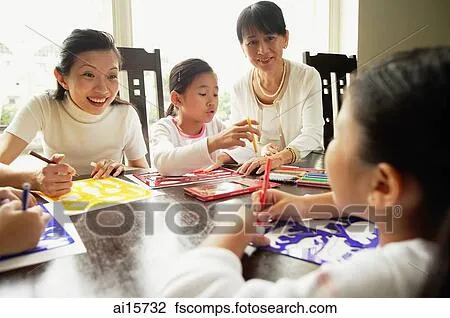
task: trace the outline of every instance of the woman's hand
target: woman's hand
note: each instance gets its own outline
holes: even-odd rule
[[[280,147],[276,144],[272,143],[268,143],[270,144],[266,144],[263,148],[262,146],[261,153],[261,155],[264,156],[271,156],[279,152],[280,151]]]
[[[222,131],[218,134],[214,136],[208,137],[208,149],[209,153],[213,152],[220,149],[227,149],[232,148],[238,146],[245,147],[245,142],[241,139],[246,139],[252,143],[255,134],[260,136],[260,131],[257,129],[248,125],[247,120],[244,120],[237,123],[233,126],[226,129]],[[257,121],[252,120],[252,124],[258,124]]]
[[[124,171],[124,165],[111,159],[104,159],[96,163],[92,162],[90,165],[94,167],[90,175],[92,178],[96,179],[109,177],[111,175],[115,177],[119,175]]]
[[[237,171],[237,172],[246,176],[250,174],[256,169],[256,174],[260,174],[264,172],[265,170],[265,165],[268,158],[271,158],[272,161],[271,165],[271,169],[274,169],[282,165],[282,159],[278,157],[273,156],[271,157],[255,157],[250,159],[243,164]]]
[[[45,194],[52,197],[60,196],[69,192],[72,186],[72,176],[76,174],[76,170],[69,165],[61,162],[64,158],[64,155],[59,154],[55,154],[49,159],[56,163],[54,164],[49,164],[41,170],[37,172],[36,177],[37,189],[38,189]]]
[[[22,204],[20,200],[17,200],[4,204],[0,208],[0,255],[6,255],[18,253],[32,248],[36,246],[44,229],[50,217],[48,214],[43,212],[40,206],[35,206],[27,210],[26,212],[22,211]]]
[[[273,155],[268,157],[255,157],[250,159],[241,166],[237,171],[242,174],[247,175],[251,174],[257,168],[256,174],[262,174],[265,170],[265,164],[268,158],[272,159],[271,169],[277,168],[284,164],[292,162],[293,156],[289,149],[284,149],[280,151]]]
[[[12,201],[17,200],[21,201],[23,191],[10,187],[0,187],[0,202],[4,200]],[[30,193],[28,197],[29,197],[28,206],[32,207],[36,205],[37,201],[35,197]]]

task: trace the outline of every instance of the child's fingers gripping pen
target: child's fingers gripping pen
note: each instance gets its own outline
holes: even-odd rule
[[[253,146],[253,148],[256,155],[257,153],[257,149],[256,138],[254,134],[252,134],[253,138],[252,142]],[[251,119],[249,118],[247,118],[247,123],[250,128],[252,127]]]
[[[30,191],[31,187],[29,183],[25,183],[23,184],[22,201],[22,210],[25,211],[26,211],[28,207],[28,203]]]

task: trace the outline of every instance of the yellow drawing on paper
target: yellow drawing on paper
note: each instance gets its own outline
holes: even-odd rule
[[[78,214],[118,204],[121,204],[142,199],[150,196],[151,191],[143,188],[132,183],[113,177],[102,179],[89,179],[74,181],[70,192],[64,195],[57,197],[45,197],[52,201],[61,201],[64,207],[65,213],[71,215]]]

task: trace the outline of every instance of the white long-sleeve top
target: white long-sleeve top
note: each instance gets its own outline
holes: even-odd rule
[[[215,135],[225,129],[224,124],[218,119],[215,116],[212,121],[205,124],[201,132],[197,135],[193,136],[187,135],[180,131],[173,117],[169,116],[159,120],[152,125],[150,133],[150,151],[152,167],[156,168],[162,175],[182,175],[193,171],[197,169],[205,168],[214,163],[220,151],[216,151],[210,154],[207,145],[207,137]]]
[[[260,109],[252,88],[252,74],[251,70],[235,84],[232,96],[231,115],[230,120],[233,124],[244,119],[250,118],[257,120],[264,117],[263,129],[277,131],[280,125],[280,118],[286,145],[300,151],[302,158],[315,150],[323,150],[323,124],[324,126],[321,88],[321,77],[317,70],[312,67],[302,63],[296,63],[286,60],[289,70],[287,74],[287,86],[279,102],[279,110],[280,116],[278,120],[278,114],[274,115],[274,110]],[[256,155],[250,142],[246,142],[246,147],[226,151],[237,163],[242,163]]]
[[[251,279],[245,282],[242,276],[242,267],[240,259],[228,249],[209,247],[201,247],[190,251],[182,255],[173,268],[167,283],[160,294],[165,297],[415,297],[419,294],[427,276],[427,272],[433,258],[435,248],[434,244],[420,239],[414,239],[406,241],[388,244],[378,249],[361,251],[346,262],[331,264],[324,264],[316,270],[298,279],[292,279],[282,278],[276,282],[272,282],[260,279]]]

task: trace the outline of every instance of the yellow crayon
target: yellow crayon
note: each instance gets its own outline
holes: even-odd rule
[[[252,142],[255,154],[257,155],[258,154],[257,151],[256,137],[257,136],[253,135],[253,140]],[[247,123],[249,127],[252,127],[251,119],[249,118],[247,118]]]

